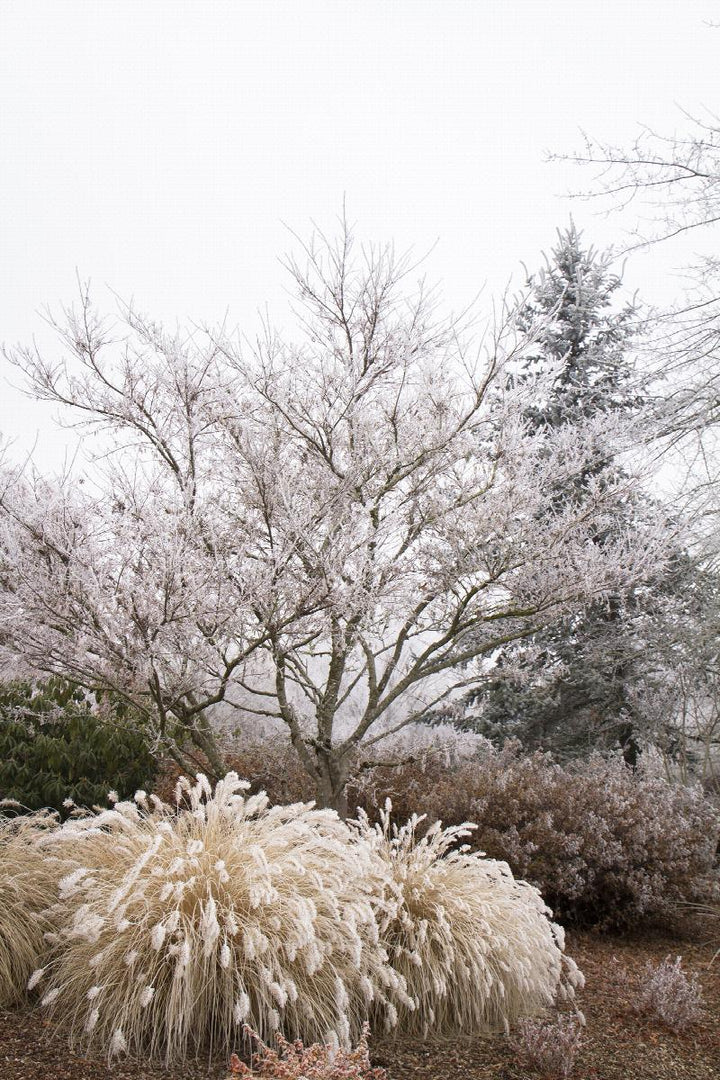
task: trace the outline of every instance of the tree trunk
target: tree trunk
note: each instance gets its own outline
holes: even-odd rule
[[[316,750],[317,762],[319,775],[316,779],[316,803],[319,808],[335,809],[342,819],[346,819],[348,815],[348,808],[346,786],[348,777],[346,769],[334,759],[332,751],[323,748]]]
[[[215,735],[205,717],[201,717],[191,731],[191,741],[204,754],[208,761],[211,781],[216,782],[223,778],[227,771],[226,763],[216,740]]]

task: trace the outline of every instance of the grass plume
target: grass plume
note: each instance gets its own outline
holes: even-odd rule
[[[289,1038],[345,1044],[360,1035],[371,1004],[392,1023],[396,1000],[409,1003],[402,978],[388,965],[377,927],[378,902],[372,896],[371,852],[332,811],[317,811],[309,804],[270,807],[264,794],[246,797],[247,784],[231,772],[213,791],[203,775],[193,784],[180,780],[175,808],[138,793],[135,799],[98,814],[71,818],[51,839],[50,848],[74,864],[59,882],[59,902],[47,915],[63,921],[40,983],[44,1002],[77,1040],[101,1046],[110,1056],[128,1049],[171,1061],[201,1048],[226,1050],[239,1043],[245,1022],[265,1040],[281,1030]]]
[[[47,907],[55,882],[51,866],[38,857],[37,843],[38,835],[54,828],[57,822],[53,815],[41,813],[15,816],[0,814],[0,1006],[7,1005],[21,998],[29,977],[46,948],[43,934],[50,929],[50,923],[41,913]]]
[[[390,959],[417,1005],[416,1009],[401,1008],[400,1028],[420,1034],[506,1030],[518,1017],[540,1013],[556,1001],[571,998],[583,979],[574,962],[564,955],[563,930],[550,921],[550,913],[536,888],[514,878],[508,866],[457,844],[475,828],[469,824],[444,828],[437,822],[420,838],[416,829],[422,820],[415,815],[402,828],[391,824],[389,802],[377,826],[362,815],[357,828],[385,867],[394,899],[384,931]]]

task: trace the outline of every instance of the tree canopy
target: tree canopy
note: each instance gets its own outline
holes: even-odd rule
[[[51,480],[7,463],[0,493],[4,587],[0,599],[6,646],[37,670],[121,695],[139,711],[157,743],[181,760],[200,750],[222,771],[211,711],[220,701],[235,705],[240,717],[269,716],[285,727],[324,804],[342,806],[343,789],[365,746],[463,692],[485,656],[603,598],[623,593],[658,569],[669,543],[662,515],[639,515],[621,531],[611,527],[642,481],[635,471],[614,468],[614,456],[639,440],[638,420],[627,411],[578,410],[565,424],[540,424],[529,419],[561,377],[562,357],[531,380],[516,377],[550,329],[527,298],[504,306],[492,325],[442,316],[409,261],[388,248],[361,247],[345,226],[335,240],[316,234],[288,264],[296,295],[297,335],[289,340],[269,326],[250,346],[221,329],[168,331],[131,307],[122,306],[113,321],[96,314],[88,291],[54,323],[63,348],[56,360],[23,346],[6,352],[25,373],[31,394],[62,406],[67,418],[102,433],[102,457],[86,475]],[[583,477],[583,500],[556,498]]]
[[[466,699],[480,731],[500,740],[515,735],[528,747],[542,746],[563,754],[582,753],[598,745],[622,744],[627,754],[635,755],[632,688],[640,672],[651,661],[647,656],[647,624],[653,600],[648,577],[630,589],[602,597],[544,627],[526,640],[510,643],[496,653],[494,672]],[[637,303],[617,303],[621,280],[613,269],[612,252],[600,253],[584,245],[574,225],[562,231],[542,270],[528,279],[530,294],[522,316],[526,329],[535,331],[535,344],[518,377],[526,386],[536,385],[537,394],[527,416],[532,431],[548,432],[571,428],[581,420],[605,418],[609,423],[639,415],[646,401],[642,375],[636,370],[633,343],[641,319]],[[595,482],[623,474],[624,466],[616,441],[599,436],[594,460],[569,483],[554,481],[555,505],[582,507]],[[645,492],[634,492],[621,507],[607,529],[592,538],[599,547],[635,528],[637,518],[654,511]],[[662,574],[652,582],[658,588]]]

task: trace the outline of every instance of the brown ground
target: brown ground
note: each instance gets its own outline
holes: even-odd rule
[[[600,937],[588,933],[568,935],[568,952],[576,959],[588,980],[579,1002],[588,1022],[572,1080],[720,1080],[720,956],[708,967],[717,945],[709,945],[710,927],[699,920],[673,931],[648,932],[632,938]],[[33,1010],[0,1011],[0,1080],[223,1080],[229,1073],[225,1062],[218,1062],[208,1071],[207,1063],[169,1070],[126,1059],[109,1069],[104,1060],[86,1059],[69,1052],[62,1036]],[[376,1040],[371,1045],[373,1063],[386,1067],[389,1080],[529,1080],[538,1076],[519,1062],[503,1036],[436,1040],[410,1045],[399,1040]],[[683,967],[699,974],[706,1002],[702,1019],[684,1034],[674,1035],[657,1022],[632,1014],[632,979],[639,980],[646,961],[661,962],[667,955],[683,957]],[[613,957],[629,972],[630,985],[619,976]]]

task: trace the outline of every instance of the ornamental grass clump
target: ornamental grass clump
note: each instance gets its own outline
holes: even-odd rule
[[[402,977],[391,968],[379,937],[377,917],[390,918],[392,898],[372,897],[372,853],[332,811],[317,811],[307,804],[270,807],[264,794],[247,797],[248,784],[232,772],[212,790],[205,776],[178,784],[176,808],[138,791],[134,802],[117,803],[113,809],[68,820],[46,847],[75,863],[59,882],[59,902],[47,914],[60,922],[47,963],[30,980],[42,990],[42,1000],[75,1039],[101,1047],[111,1056],[126,1050],[175,1061],[197,1051],[229,1050],[241,1040],[245,1021],[265,1040],[279,1030],[289,1038],[345,1044],[360,1034],[371,1005],[390,1024],[398,1002],[411,1008]]]
[[[387,916],[383,931],[392,963],[417,1005],[415,1009],[400,1008],[400,1029],[412,1033],[492,1032],[507,1029],[518,1017],[540,1013],[559,1000],[569,1000],[584,980],[573,961],[565,956],[563,929],[553,924],[538,890],[524,882],[515,880],[507,864],[488,859],[458,843],[476,827],[468,823],[443,829],[439,821],[419,837],[418,827],[423,819],[416,816],[400,828],[391,823],[389,801],[378,825],[371,825],[366,815],[360,815],[357,828],[386,869],[391,884]],[[381,887],[382,877],[378,871],[377,888]]]
[[[57,820],[54,815],[41,813],[11,817],[0,813],[0,1007],[16,1001],[24,992],[28,978],[45,950],[44,932],[50,929],[50,922],[40,913],[47,907],[55,882],[51,867],[38,858],[37,845],[38,836],[55,827]],[[10,809],[6,800],[4,809]]]

